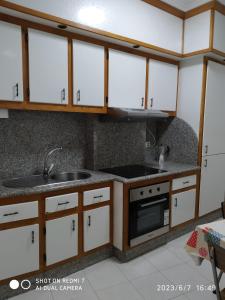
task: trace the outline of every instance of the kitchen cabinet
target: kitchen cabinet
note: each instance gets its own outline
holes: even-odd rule
[[[205,156],[202,161],[201,182],[200,196],[199,213],[200,216],[204,215],[213,211],[221,207],[221,202],[225,201],[224,200],[225,190],[225,154],[221,154],[219,155]]]
[[[146,58],[141,57],[109,49],[109,91],[108,106],[111,107],[127,108],[140,109],[144,109],[145,95],[146,71]]]
[[[30,95],[30,101],[37,103],[62,104],[68,104],[68,39],[57,35],[42,32],[37,30],[29,29],[28,32],[29,58],[29,73]]]
[[[39,269],[39,225],[37,224],[32,225],[10,229],[0,231],[0,280],[1,280],[30,272],[35,271]]]
[[[74,90],[73,92],[74,104],[85,106],[104,106],[104,47],[98,45],[86,43],[78,40],[73,40],[73,86]]]
[[[195,209],[196,193],[196,189],[192,189],[187,191],[175,194],[172,195],[171,216],[171,227],[173,227],[183,223],[190,220],[194,219],[195,215]]]
[[[0,100],[11,101],[23,101],[23,82],[22,59],[22,40],[21,27],[16,25],[0,21],[0,41],[1,39],[0,48]]]
[[[98,208],[89,210],[84,212],[83,224],[84,228],[84,251],[86,252],[93,249],[108,243],[110,242],[110,207],[109,205]]]
[[[46,264],[49,265],[65,260],[78,254],[78,215],[76,214],[67,216],[47,221],[46,224]]]
[[[215,11],[214,29],[214,39],[213,48],[222,52],[225,53],[225,42],[224,37],[225,19],[225,15],[217,11]]]
[[[221,153],[225,153],[225,141],[224,136],[225,120],[224,116],[225,108],[225,101],[224,97],[225,93],[225,66],[221,64],[216,63],[210,60],[208,63],[206,92],[205,105],[204,125],[203,144],[202,155],[212,155]]]
[[[170,64],[163,62],[150,59],[149,64],[149,70],[148,93],[148,99],[147,103],[149,109],[161,110],[170,111],[176,111],[177,92],[178,78],[178,66],[176,65]]]

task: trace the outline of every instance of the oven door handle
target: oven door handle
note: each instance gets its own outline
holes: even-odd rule
[[[162,199],[154,202],[143,204],[141,204],[140,207],[142,208],[150,206],[164,202],[168,201],[168,198],[164,198]]]

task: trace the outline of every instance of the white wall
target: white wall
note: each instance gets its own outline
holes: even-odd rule
[[[93,0],[52,0],[48,1],[44,0],[9,0],[11,2],[67,19],[104,30],[151,44],[180,53],[181,52],[182,34],[182,20],[172,15],[150,5],[140,0],[115,0],[111,1],[99,0],[91,1]]]
[[[210,17],[211,11],[207,11],[205,12],[192,17],[185,20],[184,41],[184,53],[189,53],[200,50],[209,48],[210,26]]]
[[[201,98],[202,88],[203,63],[203,58],[193,58],[193,59],[186,61],[181,62],[180,69],[179,78],[178,95],[177,116],[185,121],[192,127],[198,137],[199,133],[200,113]]]

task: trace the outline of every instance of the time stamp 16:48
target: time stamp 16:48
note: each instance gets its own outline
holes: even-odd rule
[[[177,291],[184,292],[188,292],[191,290],[193,290],[193,286],[190,284],[167,284],[169,285],[163,284],[158,284],[157,287],[157,291],[160,292],[170,292]],[[213,284],[206,285],[202,284],[198,284],[196,285],[195,286],[196,290],[200,292],[209,291],[213,292],[215,289],[215,285]]]

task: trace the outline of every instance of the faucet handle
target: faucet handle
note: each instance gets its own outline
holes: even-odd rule
[[[54,166],[53,162],[48,169],[48,177],[50,175],[54,167]]]

